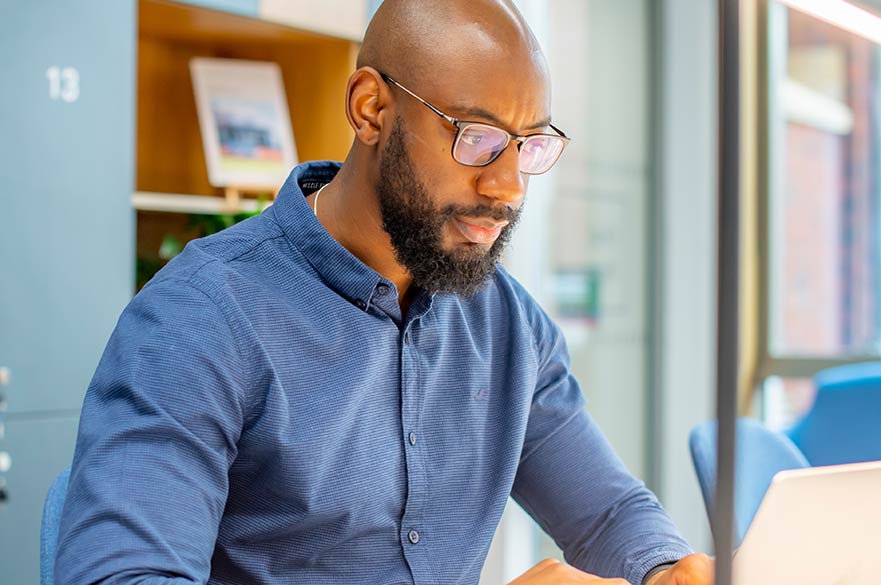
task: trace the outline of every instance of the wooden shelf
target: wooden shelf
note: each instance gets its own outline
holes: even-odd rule
[[[253,18],[189,4],[184,4],[166,0],[141,0],[139,7],[139,30],[140,34],[172,41],[193,42],[270,43],[284,42],[286,43],[351,40],[329,35],[323,31],[309,30],[303,27],[297,27],[294,19],[283,20],[272,13],[267,14],[271,18]]]
[[[316,14],[305,14],[310,2],[279,3],[262,18],[252,18],[193,5],[160,0],[140,0],[138,5],[136,182],[131,200],[137,216],[137,252],[139,260],[154,262],[164,238],[172,236],[183,245],[193,237],[201,237],[213,219],[204,216],[258,212],[259,200],[243,197],[232,209],[224,191],[209,184],[189,65],[194,56],[276,62],[280,67],[299,160],[344,159],[354,138],[345,113],[345,97],[348,78],[354,70],[360,44],[350,38],[342,38],[288,25],[315,21]]]
[[[132,207],[139,211],[149,211],[194,214],[229,214],[252,213],[262,210],[261,205],[267,207],[272,204],[272,200],[263,202],[256,199],[241,199],[237,207],[230,207],[225,197],[147,192],[135,192],[132,196]]]
[[[157,0],[141,0],[139,7],[137,151],[137,191],[221,195],[222,191],[209,185],[189,66],[192,57],[212,57],[276,62],[281,69],[299,160],[344,159],[354,137],[344,113],[347,79],[354,70],[359,44],[349,40],[320,35],[260,20],[198,7]]]

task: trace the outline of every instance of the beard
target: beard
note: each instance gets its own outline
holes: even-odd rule
[[[376,186],[384,230],[389,234],[398,261],[412,276],[414,285],[429,293],[448,293],[469,296],[481,290],[495,271],[497,263],[512,234],[521,212],[506,206],[481,205],[473,206],[450,205],[440,208],[435,206],[426,186],[417,176],[404,142],[404,125],[399,116],[395,121],[387,144],[381,155],[379,176]],[[488,250],[476,244],[468,244],[459,249],[448,250],[443,247],[444,228],[457,216],[478,217],[509,221]]]

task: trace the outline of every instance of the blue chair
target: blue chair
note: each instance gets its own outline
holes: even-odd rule
[[[813,466],[881,460],[881,362],[871,362],[835,367],[821,371],[814,378],[817,389],[816,399],[809,412],[790,429],[785,432],[799,448]]]
[[[67,491],[70,474],[70,467],[67,467],[57,476],[50,487],[45,500],[42,517],[40,543],[41,550],[40,555],[41,585],[54,585],[54,568],[61,515]]]
[[[771,431],[755,419],[741,418],[736,421],[735,500],[734,520],[735,545],[739,546],[775,474],[783,470],[809,467],[808,461],[795,445],[783,434]],[[717,422],[713,420],[698,425],[691,431],[689,442],[693,462],[708,514],[712,520],[717,480]]]

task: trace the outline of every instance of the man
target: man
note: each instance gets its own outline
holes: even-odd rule
[[[651,493],[625,470],[586,412],[560,332],[530,296],[496,262],[521,212],[529,174],[544,172],[556,161],[567,141],[550,123],[548,70],[535,38],[509,0],[386,0],[366,33],[357,69],[349,81],[346,107],[356,138],[344,164],[310,163],[295,168],[270,210],[215,236],[192,243],[148,284],[122,314],[87,393],[62,525],[56,569],[57,583],[422,584],[476,583],[508,495],[512,496],[558,541],[570,564],[544,561],[513,582],[519,585],[624,582],[654,585],[710,584],[710,560],[689,550]]]

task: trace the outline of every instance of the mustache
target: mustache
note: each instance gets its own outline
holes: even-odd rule
[[[446,219],[458,216],[463,216],[475,218],[485,218],[500,221],[506,221],[513,225],[518,221],[521,214],[522,208],[515,209],[509,205],[496,206],[485,204],[474,206],[469,206],[451,205],[444,207],[441,211],[441,215]]]

